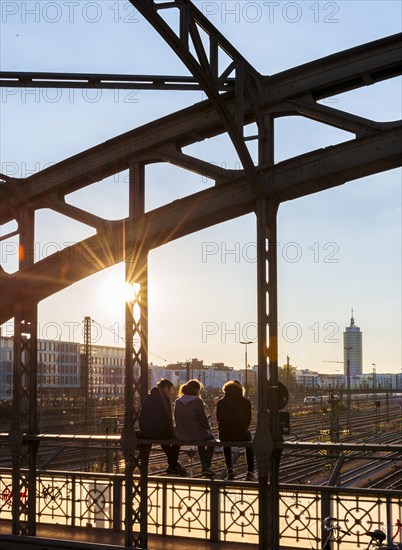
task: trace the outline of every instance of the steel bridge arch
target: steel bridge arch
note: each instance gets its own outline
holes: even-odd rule
[[[41,432],[37,419],[37,302],[110,265],[125,261],[127,281],[140,287],[133,301],[126,305],[126,398],[125,424],[121,440],[126,459],[126,547],[146,547],[146,484],[131,484],[134,468],[141,465],[135,455],[134,423],[139,411],[134,406],[134,398],[146,394],[148,305],[147,256],[151,249],[198,230],[255,211],[258,251],[258,422],[254,444],[260,477],[260,549],[279,547],[278,473],[281,452],[274,446],[283,440],[279,429],[278,350],[277,348],[276,210],[282,202],[343,184],[351,180],[401,166],[402,124],[400,120],[385,124],[319,104],[320,99],[401,75],[402,34],[381,39],[268,77],[258,73],[190,1],[129,0],[182,60],[195,79],[120,76],[120,85],[113,84],[113,75],[78,75],[80,82],[72,85],[70,74],[0,73],[0,86],[132,87],[140,81],[150,88],[198,86],[205,91],[209,99],[121,135],[24,179],[0,177],[0,223],[17,220],[18,230],[2,237],[3,240],[17,233],[20,238],[20,270],[10,275],[0,268],[0,324],[13,316],[15,320],[13,405],[15,413],[10,431],[10,447],[13,459],[13,494],[27,494],[26,488],[35,487],[37,442],[28,444],[28,473],[22,471],[23,435]],[[354,133],[355,139],[275,164],[273,151],[274,119],[283,116],[300,115]],[[145,167],[150,162],[167,162],[212,178],[215,186],[146,213],[144,208]],[[130,174],[130,210],[127,219],[112,222],[67,204],[65,195],[128,168]],[[35,210],[48,207],[96,229],[96,235],[35,263],[33,255]],[[242,163],[242,170],[221,170],[182,151],[185,145],[227,132]],[[28,499],[13,499],[13,533],[35,535],[35,492],[28,490]],[[259,156],[255,167],[248,152],[243,131],[245,124],[257,123]],[[158,13],[165,8],[179,12],[179,32],[175,33]],[[218,61],[221,49],[232,61],[221,68]],[[104,250],[104,256],[89,260],[91,250]],[[116,255],[107,254],[114,242],[121,244]],[[133,535],[133,523],[141,523],[141,533]],[[209,49],[205,49],[201,34],[206,35]],[[142,504],[134,510],[133,501],[138,498]]]

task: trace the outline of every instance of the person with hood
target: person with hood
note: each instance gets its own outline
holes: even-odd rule
[[[211,433],[208,418],[205,412],[205,406],[203,401],[200,396],[202,385],[198,380],[193,379],[181,386],[179,392],[179,397],[175,403],[176,437],[181,441],[187,442],[207,440],[214,441],[216,437]],[[212,477],[216,474],[211,468],[211,464],[214,451],[214,446],[198,446],[198,452],[202,469],[202,475],[208,477]]]
[[[249,429],[252,415],[251,410],[251,402],[244,397],[244,390],[240,382],[233,380],[224,384],[223,388],[224,396],[218,400],[216,413],[219,431],[219,439],[222,441],[244,441],[251,442],[252,438]],[[246,480],[254,481],[254,455],[252,447],[246,447],[247,473]],[[231,447],[223,447],[225,461],[227,469],[227,479],[234,479],[234,475],[232,457],[232,451]]]
[[[174,431],[172,409],[172,401],[174,394],[174,388],[172,382],[167,379],[162,379],[150,392],[145,398],[140,411],[139,424],[140,432],[139,437],[142,439],[174,439]],[[171,445],[161,445],[162,449],[165,453],[168,461],[167,474],[176,474],[182,476],[187,476],[186,470],[182,467],[178,461],[180,446],[175,444]],[[152,445],[142,444],[140,450],[142,453],[142,457],[148,460]]]

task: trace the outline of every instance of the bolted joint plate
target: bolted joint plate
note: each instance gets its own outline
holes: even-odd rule
[[[257,427],[253,441],[253,448],[258,468],[259,477],[266,477],[268,476],[270,460],[272,455],[274,445],[271,432],[269,427],[270,425],[269,411],[264,411],[258,415],[257,423]]]
[[[8,438],[9,445],[11,453],[12,461],[14,462],[19,460],[21,453],[23,442],[23,433],[21,429],[17,427],[11,427]]]
[[[121,446],[126,464],[130,464],[134,465],[135,461],[135,451],[137,447],[137,437],[133,426],[131,427],[123,429],[120,441],[120,446]]]

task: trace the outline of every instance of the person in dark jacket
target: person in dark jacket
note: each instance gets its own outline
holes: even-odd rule
[[[215,437],[211,432],[208,418],[205,412],[205,408],[204,403],[200,396],[202,385],[198,380],[193,379],[182,385],[179,391],[180,397],[176,400],[175,405],[176,436],[179,440],[187,442],[196,441],[209,440],[214,441]],[[202,469],[202,475],[208,477],[212,477],[216,474],[211,468],[211,464],[214,451],[214,446],[198,446],[198,452]]]
[[[219,439],[222,441],[252,441],[251,434],[249,430],[252,415],[251,410],[251,402],[243,396],[244,390],[240,382],[234,380],[226,383],[223,387],[224,397],[218,400],[216,410],[219,432]],[[247,473],[246,480],[255,480],[254,473],[254,455],[252,447],[246,447]],[[223,449],[227,471],[227,479],[234,479],[234,475],[232,457],[232,451],[231,447],[224,447]]]
[[[174,388],[171,381],[167,379],[162,379],[150,392],[145,398],[141,408],[139,421],[140,433],[139,435],[141,439],[174,439],[174,431],[172,411],[172,399],[174,395]],[[182,476],[186,476],[186,470],[179,464],[178,459],[180,449],[180,445],[163,445],[161,446],[167,457],[168,462],[168,466],[166,470],[166,474],[177,474]],[[152,445],[141,445],[142,457],[148,460],[150,451]]]

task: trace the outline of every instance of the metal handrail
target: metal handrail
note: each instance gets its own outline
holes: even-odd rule
[[[274,442],[272,446],[276,449],[289,450],[313,450],[371,452],[385,452],[402,453],[402,444],[396,444],[354,443],[341,443],[302,441],[286,441],[282,442]],[[101,443],[108,442],[120,445],[121,435],[57,434],[50,434],[42,433],[40,434],[23,434],[23,440],[27,442],[55,441],[72,442],[76,441],[83,442],[97,442]],[[252,447],[252,441],[222,441],[218,438],[214,440],[204,440],[184,441],[177,439],[143,439],[139,438],[136,444],[151,444],[155,445],[168,444],[176,444],[182,446],[216,446],[239,447]],[[6,433],[0,433],[0,440],[8,440],[10,434]]]

